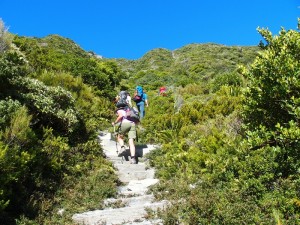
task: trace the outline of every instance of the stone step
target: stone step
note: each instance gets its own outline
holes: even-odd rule
[[[110,198],[105,200],[104,202],[105,208],[117,208],[118,206],[129,207],[136,206],[141,205],[139,206],[144,206],[144,205],[154,201],[154,196],[150,194],[146,195],[140,196],[127,197],[113,198]]]
[[[141,180],[153,178],[155,171],[151,169],[152,170],[140,171],[132,171],[128,172],[122,171],[118,171],[117,173],[121,182],[125,183],[129,182],[134,179],[139,180]]]
[[[130,222],[122,224],[123,225],[163,225],[163,224],[162,220],[157,219],[155,220],[143,220],[139,222]]]
[[[119,152],[120,150],[120,145],[115,143],[115,141],[108,139],[102,139],[101,137],[101,144],[107,157],[117,156],[117,148]],[[136,149],[136,156],[141,157],[142,157],[151,151],[158,147],[159,146],[153,145],[145,145],[137,144],[135,145]],[[125,145],[126,149],[125,154],[126,156],[130,156],[130,152],[129,148],[130,147]]]
[[[158,210],[158,208],[163,209],[168,204],[164,201],[160,202],[146,203],[143,205],[135,205],[127,207],[119,208],[109,208],[102,210],[96,210],[83,213],[79,214],[74,214],[72,218],[77,224],[90,225],[101,225],[99,224],[112,225],[131,224],[134,222],[138,222],[138,224],[150,224],[146,221],[147,215],[146,209]],[[149,223],[152,224],[154,223]]]
[[[136,145],[136,156],[138,156],[138,164],[130,164],[130,152],[127,145],[126,150],[123,154],[123,157],[118,157],[117,150],[118,145],[113,139],[113,135],[107,132],[100,132],[99,136],[100,142],[103,148],[103,151],[107,158],[107,159],[111,161],[116,169],[119,179],[122,182],[127,185],[118,187],[118,199],[109,199],[105,200],[105,209],[101,210],[96,210],[82,213],[74,214],[72,218],[76,224],[93,225],[98,225],[102,224],[111,225],[135,225],[161,225],[163,224],[161,220],[149,220],[147,214],[147,209],[158,210],[156,209],[166,207],[168,203],[166,201],[154,202],[154,198],[153,195],[147,193],[150,186],[155,184],[160,181],[154,178],[155,173],[154,169],[148,167],[143,157],[153,149],[157,148],[157,146],[151,145]]]
[[[158,179],[148,178],[150,179],[136,180],[130,180],[126,186],[120,186],[118,189],[119,194],[122,196],[136,196],[143,195],[147,194],[148,188],[149,187],[152,185],[153,185],[160,181]]]

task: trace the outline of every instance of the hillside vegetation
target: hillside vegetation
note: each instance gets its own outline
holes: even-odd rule
[[[299,111],[300,37],[298,31],[282,29],[278,36],[273,36],[268,30],[258,29],[265,41],[256,46],[226,46],[212,43],[187,45],[173,51],[161,48],[151,50],[138,60],[100,58],[92,52],[86,52],[71,40],[57,35],[50,35],[43,38],[23,37],[9,33],[0,20],[0,169],[1,173],[0,192],[0,219],[5,224],[72,224],[71,214],[103,207],[103,200],[116,195],[119,183],[114,173],[114,168],[104,157],[96,136],[100,130],[108,129],[116,108],[112,102],[118,91],[126,89],[133,93],[135,85],[143,85],[149,97],[149,106],[146,110],[146,116],[141,125],[144,129],[139,129],[139,143],[156,143],[161,147],[149,154],[151,165],[155,166],[160,183],[151,188],[157,199],[169,199],[173,204],[157,215],[167,224],[298,224],[300,220],[299,133]],[[167,96],[158,96],[159,86],[167,86]]]
[[[259,48],[254,46],[250,47],[227,46],[210,43],[212,44],[191,44],[173,51],[161,48],[152,50],[136,61],[120,59],[115,59],[125,73],[129,77],[123,82],[128,83],[140,84],[151,90],[157,89],[161,86],[185,86],[191,83],[206,83],[226,73],[230,74],[236,70],[238,65],[249,65],[255,57]]]

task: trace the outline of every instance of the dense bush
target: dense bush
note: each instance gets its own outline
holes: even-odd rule
[[[0,210],[0,219],[2,224],[15,224],[17,218],[22,218],[18,223],[35,224],[47,224],[51,218],[59,224],[63,220],[70,223],[71,213],[76,213],[75,209],[70,207],[76,200],[73,195],[63,201],[55,200],[65,194],[64,190],[73,190],[73,194],[80,194],[81,189],[76,186],[81,177],[95,180],[94,184],[85,184],[87,189],[100,188],[90,193],[92,201],[82,206],[82,210],[92,208],[105,198],[114,196],[116,192],[115,186],[117,181],[111,164],[104,159],[102,149],[96,138],[98,129],[104,128],[108,123],[112,112],[110,99],[114,95],[112,91],[120,78],[119,68],[113,63],[107,62],[101,63],[89,58],[88,54],[76,47],[69,49],[72,54],[60,54],[52,48],[47,49],[36,39],[16,38],[15,43],[18,47],[8,46],[0,52],[0,115]],[[84,65],[90,64],[96,72],[93,85],[84,82],[82,73],[76,76],[69,71],[64,71],[67,66],[68,59],[72,59]],[[57,218],[55,211],[59,207],[68,208],[67,218]],[[62,48],[71,43],[68,41],[58,46]],[[1,36],[1,43],[10,43]],[[54,44],[64,39],[59,39],[53,42],[48,42]],[[96,89],[100,84],[104,90]]]
[[[299,128],[298,124],[299,118],[299,101],[300,97],[299,92],[300,87],[298,82],[299,78],[300,64],[299,65],[300,56],[298,52],[300,48],[299,42],[300,38],[299,32],[291,30],[289,32],[282,29],[278,37],[272,37],[268,30],[260,30],[261,34],[265,37],[267,43],[266,50],[259,55],[253,64],[250,71],[245,74],[249,81],[248,88],[245,93],[244,115],[246,128],[249,136],[249,143],[251,143],[253,149],[258,149],[270,146],[274,148],[275,159],[279,167],[276,171],[275,175],[281,177],[287,178],[296,174],[300,165],[299,154],[296,152],[299,147]]]
[[[85,84],[81,78],[72,76],[70,73],[60,72],[61,73],[45,71],[37,78],[48,86],[55,87],[59,86],[68,91],[69,91],[75,101],[74,103],[75,107],[78,111],[81,117],[85,122],[86,133],[94,133],[98,129],[104,129],[107,125],[112,113],[111,109],[112,109],[111,101],[108,99],[103,97],[99,97],[95,92],[94,88]]]
[[[299,32],[282,30],[278,36],[273,37],[268,30],[258,29],[267,42],[249,69],[245,67],[236,70],[244,75],[243,85],[247,86],[241,92],[241,78],[234,76],[217,76],[211,84],[216,93],[212,94],[192,92],[186,86],[180,93],[184,100],[178,114],[161,115],[164,121],[165,126],[160,128],[160,132],[170,135],[166,139],[164,135],[156,137],[162,144],[160,149],[150,154],[151,162],[157,169],[157,175],[161,180],[160,184],[154,188],[157,198],[169,198],[174,203],[161,216],[166,224],[299,224],[299,180],[299,131],[299,88],[297,80],[299,80]],[[174,121],[175,117],[180,119],[182,125],[174,127],[167,127],[168,121]]]
[[[85,83],[96,88],[99,95],[113,99],[115,96],[114,88],[118,85],[121,79],[125,76],[115,62],[108,60],[99,60],[92,55],[87,53],[72,41],[56,35],[50,35],[44,38],[30,38],[18,36],[16,35],[13,42],[26,56],[29,61],[30,68],[36,73],[39,74],[46,70],[58,72],[64,71],[70,73],[75,77],[81,77]]]

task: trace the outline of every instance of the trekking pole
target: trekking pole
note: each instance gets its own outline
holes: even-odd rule
[[[116,152],[118,156],[118,152],[117,141],[117,136],[115,126],[113,126],[114,130],[114,134],[116,146]]]

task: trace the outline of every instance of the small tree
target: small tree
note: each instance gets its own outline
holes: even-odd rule
[[[261,52],[252,65],[249,71],[245,71],[244,74],[248,79],[249,83],[244,95],[245,99],[244,104],[244,122],[248,137],[253,149],[263,148],[265,146],[272,146],[276,147],[276,159],[279,166],[277,173],[278,176],[288,177],[292,174],[297,173],[297,169],[300,168],[300,154],[298,153],[300,146],[300,130],[299,126],[300,118],[300,32],[293,30],[286,31],[283,27],[278,36],[273,36],[269,30],[259,28],[258,31],[264,38],[266,43],[263,47],[264,51]]]

